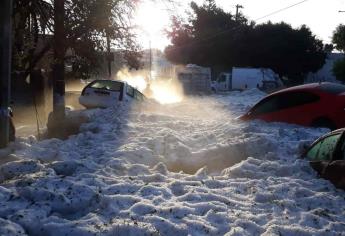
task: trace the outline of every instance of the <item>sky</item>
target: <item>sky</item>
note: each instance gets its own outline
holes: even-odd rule
[[[279,22],[283,21],[289,23],[294,27],[298,27],[305,24],[311,28],[312,32],[326,43],[330,43],[332,34],[336,27],[341,23],[345,24],[345,13],[339,13],[339,10],[345,10],[345,0],[306,0],[304,3],[260,20],[256,23],[263,23],[269,20],[273,22]],[[143,0],[143,3],[138,8],[135,20],[141,30],[139,38],[140,42],[144,48],[148,48],[151,40],[152,47],[163,49],[170,43],[164,33],[164,29],[168,27],[170,23],[170,17],[175,14],[176,15],[184,16],[186,11],[189,10],[189,0],[174,0],[176,4],[167,3],[162,0],[157,0],[153,3],[152,0]],[[241,4],[244,8],[240,11],[250,20],[255,20],[276,11],[302,1],[303,0],[216,0],[217,5],[222,8],[227,12],[231,12],[235,15],[235,4]],[[201,4],[204,0],[196,0],[194,1]]]

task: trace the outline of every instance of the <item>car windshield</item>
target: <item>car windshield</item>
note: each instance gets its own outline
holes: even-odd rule
[[[104,80],[101,80],[93,82],[90,86],[92,88],[100,89],[104,89],[114,91],[121,91],[122,85],[123,87],[123,83],[116,81]]]
[[[333,94],[337,94],[344,93],[345,91],[345,86],[340,84],[330,83],[325,83],[320,85],[320,89],[325,92]]]
[[[321,140],[314,145],[307,153],[306,158],[311,161],[324,161],[331,160],[334,151],[336,147],[338,141],[341,135],[341,133],[337,133],[329,136]]]

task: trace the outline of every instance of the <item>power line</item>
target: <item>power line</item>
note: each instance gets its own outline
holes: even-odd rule
[[[264,16],[258,18],[253,21],[259,21],[263,19],[276,14],[289,9],[302,4],[310,0],[304,0],[302,1],[301,1],[297,3],[291,5],[275,11]]]
[[[178,46],[171,49],[168,48],[167,50],[173,50],[175,49],[187,47],[198,43],[205,42],[211,39],[213,39],[223,34],[228,33],[235,30],[240,28],[240,26],[238,26],[233,28],[219,32],[218,33],[203,39],[198,42],[193,42],[187,45]],[[277,14],[284,11],[302,4],[310,0],[304,0],[299,2],[298,2],[283,8],[270,13],[258,18],[254,19],[254,22],[259,21],[270,16]]]

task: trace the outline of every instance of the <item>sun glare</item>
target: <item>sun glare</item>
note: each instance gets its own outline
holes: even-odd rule
[[[137,71],[131,72],[127,69],[123,69],[117,73],[116,78],[126,82],[137,89],[141,92],[147,97],[155,100],[161,104],[169,104],[181,102],[183,99],[183,90],[181,84],[175,79],[171,79],[157,80],[155,79],[150,81],[150,85],[148,87],[148,81],[149,80],[145,79],[147,75],[147,71]]]
[[[116,76],[117,79],[120,80],[127,82],[128,84],[142,92],[143,91],[144,91],[147,86],[147,83],[144,76],[140,72],[136,73],[129,72],[128,69],[123,69],[119,71]]]
[[[136,12],[135,23],[138,28],[138,38],[144,48],[148,48],[151,41],[152,47],[162,49],[168,44],[168,40],[164,32],[164,29],[169,26],[170,22],[170,17],[167,10],[160,3],[156,3],[149,1],[143,1],[137,8]]]
[[[178,103],[182,101],[183,99],[183,95],[182,86],[176,81],[172,80],[169,80],[165,81],[153,81],[151,85],[151,89],[153,94],[153,98],[157,101],[162,104],[169,104]]]

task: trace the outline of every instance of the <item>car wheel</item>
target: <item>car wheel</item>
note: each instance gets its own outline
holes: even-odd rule
[[[337,128],[335,124],[330,120],[327,118],[319,118],[315,120],[314,120],[311,125],[312,127],[329,128],[331,130],[335,130]]]

